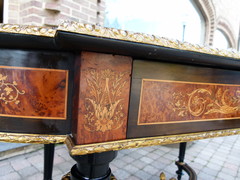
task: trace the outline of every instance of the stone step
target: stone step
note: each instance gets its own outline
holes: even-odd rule
[[[35,144],[16,143],[7,143],[1,142],[0,145],[0,160],[6,159],[14,156],[19,155],[30,152],[35,151],[39,149],[43,148],[43,145]]]

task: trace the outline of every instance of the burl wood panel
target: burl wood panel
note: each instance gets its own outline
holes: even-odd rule
[[[224,112],[234,112],[237,108],[237,99],[239,95],[238,88],[240,84],[240,71],[205,67],[201,66],[195,66],[180,64],[141,60],[134,60],[133,67],[129,112],[129,117],[127,131],[127,138],[132,138],[158,136],[199,132],[228,129],[239,128],[240,126],[240,121],[239,112],[227,114]],[[151,112],[140,118],[138,114],[143,115],[140,109],[141,89],[144,83],[145,90],[150,90],[142,93],[152,95],[154,96],[146,96],[141,104],[141,106],[145,106],[145,112]],[[207,90],[199,90],[192,95],[196,94],[198,98],[191,99],[191,107],[190,112],[187,106],[190,95],[193,91],[198,89],[203,88]],[[182,93],[184,101],[178,101],[178,93]],[[203,105],[206,105],[205,110],[202,112],[198,103],[198,102]],[[221,109],[225,109],[222,113],[216,112]],[[157,110],[155,111],[152,109],[154,105]],[[214,102],[215,98],[219,102]],[[149,104],[150,98],[152,102]],[[171,113],[167,113],[168,109]],[[225,96],[223,100],[221,97]],[[202,104],[201,101],[206,102]],[[228,108],[233,110],[227,110]],[[200,99],[204,97],[205,99]]]
[[[49,69],[33,68],[0,66],[0,116],[27,118],[50,119],[66,119],[66,115],[68,78],[68,70],[57,70]]]
[[[199,121],[218,120],[240,118],[240,85],[221,84],[211,83],[199,83],[179,81],[156,80],[152,79],[142,79],[142,86],[141,91],[140,104],[138,117],[138,125],[156,124],[169,123],[184,122]]]
[[[75,136],[76,144],[83,144],[117,140],[126,138],[126,129],[128,114],[130,83],[132,63],[132,59],[129,57],[115,55],[87,52],[83,52],[81,56],[80,81],[79,94],[74,97],[78,97],[78,111],[76,116],[77,120],[77,126]]]

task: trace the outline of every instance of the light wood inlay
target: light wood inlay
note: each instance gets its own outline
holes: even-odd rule
[[[73,115],[77,118],[76,140],[76,144],[83,144],[115,140],[124,139],[126,138],[126,127],[128,115],[128,109],[130,85],[130,80],[132,59],[129,57],[112,55],[99,53],[83,52],[81,56],[80,81],[79,93],[78,97],[80,98],[77,103],[79,107],[77,114]]]
[[[240,118],[240,85],[227,84],[207,83],[186,82],[182,81],[171,81],[163,80],[147,79],[143,79],[142,84],[140,102],[138,118],[138,125],[158,124],[169,123],[191,122],[202,121],[218,120],[229,119],[236,119]]]
[[[16,67],[0,66],[0,116],[13,117],[26,118],[49,119],[66,119],[67,107],[68,78],[68,71],[66,70],[48,69],[34,68]]]

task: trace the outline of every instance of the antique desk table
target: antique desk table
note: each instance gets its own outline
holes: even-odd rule
[[[13,25],[0,25],[0,140],[6,142],[43,143],[66,143],[72,156],[78,163],[71,170],[71,179],[109,179],[111,172],[108,164],[116,157],[116,151],[122,149],[185,142],[208,138],[231,135],[240,134],[240,54],[234,52],[214,49],[153,36],[113,29],[104,28],[71,22],[61,24],[58,28],[49,28]]]

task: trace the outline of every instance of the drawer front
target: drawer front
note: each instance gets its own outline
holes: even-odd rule
[[[65,52],[49,51],[20,50],[6,49],[1,49],[0,52],[0,132],[18,133],[64,135],[70,133],[70,123],[72,115],[72,106],[74,66],[75,57],[73,54]]]
[[[227,70],[186,65],[155,62],[140,60],[135,60],[133,64],[133,69],[131,89],[130,104],[127,137],[129,138],[154,136],[201,132],[224,129],[239,128],[240,124],[240,72],[236,71]]]

